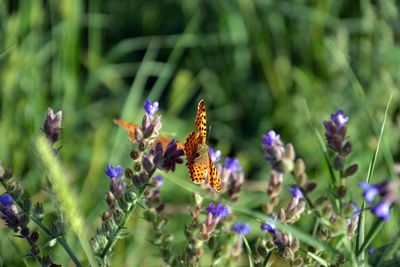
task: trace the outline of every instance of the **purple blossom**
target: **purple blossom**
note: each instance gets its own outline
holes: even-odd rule
[[[177,141],[173,138],[167,145],[167,146],[164,153],[163,152],[163,157],[162,168],[167,171],[175,171],[176,164],[182,164],[183,162],[182,156],[184,155],[184,150],[177,147]]]
[[[304,197],[304,196],[302,192],[298,186],[292,186],[289,190],[293,197],[299,199],[305,198]]]
[[[263,224],[260,226],[261,230],[265,230],[272,234],[275,234],[276,229],[275,220],[268,220],[266,224]]]
[[[242,168],[239,163],[239,160],[235,158],[236,159],[229,158],[231,157],[226,157],[224,167],[228,172],[233,173],[237,172],[242,170]]]
[[[221,152],[220,150],[216,150],[216,152],[211,146],[209,149],[209,155],[212,161],[214,162],[218,162],[221,158]]]
[[[121,165],[118,165],[118,166],[114,168],[111,164],[108,164],[105,173],[109,178],[113,179],[120,176],[122,173],[122,169]]]
[[[11,195],[7,193],[1,196],[0,197],[0,202],[2,206],[6,206],[5,207],[10,205],[14,203],[14,201]]]
[[[374,206],[370,208],[371,212],[375,214],[380,220],[384,221],[389,219],[390,217],[390,207],[392,203],[391,201],[387,200],[383,200]]]
[[[325,136],[327,141],[328,147],[329,147],[343,157],[347,156],[352,150],[352,146],[350,141],[346,141],[346,124],[349,119],[346,115],[345,117],[343,110],[338,109],[336,113],[330,115],[330,120],[322,122],[325,128]]]
[[[225,206],[219,202],[217,206],[216,207],[214,203],[210,203],[207,209],[208,213],[212,215],[213,217],[218,218],[222,218],[230,215],[229,211],[227,206]]]
[[[349,117],[344,115],[344,111],[342,109],[338,109],[335,114],[331,114],[330,117],[331,120],[339,127],[344,127],[348,121],[349,119]]]
[[[362,182],[358,183],[360,184],[358,185],[364,189],[363,196],[368,203],[372,202],[379,193],[379,185],[368,184],[368,183],[362,181]]]
[[[149,100],[148,99],[145,101],[144,108],[145,110],[148,115],[152,116],[158,111],[159,107],[159,103],[157,101],[153,103]]]
[[[232,224],[231,230],[236,233],[243,236],[249,234],[251,231],[250,225],[246,223],[241,224],[240,221],[237,221],[233,226]]]
[[[275,132],[274,130],[270,130],[267,134],[262,136],[263,142],[264,145],[271,146],[278,140],[280,139],[280,135]]]

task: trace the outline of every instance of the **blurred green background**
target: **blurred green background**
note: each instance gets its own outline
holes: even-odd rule
[[[99,215],[105,207],[104,200],[108,180],[103,173],[107,163],[129,165],[129,141],[125,131],[112,124],[113,117],[139,123],[144,112],[142,106],[145,99],[159,100],[163,116],[163,133],[183,140],[192,129],[198,99],[206,100],[211,131],[208,143],[222,150],[224,155],[238,157],[246,172],[249,186],[254,183],[266,185],[269,175],[269,167],[263,159],[260,136],[271,128],[280,133],[283,140],[294,144],[297,154],[305,160],[310,178],[318,180],[318,190],[315,195],[326,194],[324,188],[329,182],[329,174],[316,138],[305,110],[305,102],[322,134],[322,121],[338,108],[343,108],[350,117],[348,133],[354,145],[351,161],[359,163],[361,168],[352,180],[349,195],[358,200],[361,192],[355,185],[365,178],[389,96],[394,93],[382,149],[373,181],[395,176],[393,165],[400,155],[399,144],[400,131],[399,122],[400,45],[399,3],[393,0],[380,1],[230,0],[211,1],[191,0],[136,0],[81,1],[77,0],[17,1],[0,1],[0,159],[3,165],[14,169],[15,177],[20,177],[35,201],[46,201],[46,211],[54,210],[43,169],[32,144],[40,133],[47,107],[63,111],[63,127],[60,157],[85,218],[89,237],[99,224]],[[128,223],[133,235],[118,243],[112,259],[113,266],[153,266],[161,263],[157,249],[147,241],[151,238],[150,228],[139,213]],[[168,179],[188,179],[185,166],[179,166],[177,172],[168,177],[162,195],[173,218],[189,219],[186,204],[189,194]],[[28,248],[3,228],[0,232],[0,259],[5,266],[20,266]],[[397,209],[375,245],[388,242],[397,231],[399,214]],[[182,225],[172,219],[167,228],[178,235],[174,245],[179,249],[184,245]],[[241,205],[251,208],[260,204],[253,201],[255,195],[267,200],[266,195],[244,190]],[[67,263],[68,259],[60,248],[50,248],[56,261]],[[80,256],[81,249],[75,237],[69,236],[70,241]],[[249,239],[255,238],[261,232],[255,231]]]

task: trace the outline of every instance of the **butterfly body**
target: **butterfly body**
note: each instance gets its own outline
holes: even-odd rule
[[[207,180],[209,185],[216,191],[219,192],[222,190],[222,186],[217,174],[215,166],[209,155],[209,148],[206,142],[207,131],[206,120],[206,111],[204,99],[199,102],[195,124],[197,132],[193,132],[188,135],[184,144],[185,148],[185,153],[187,161],[187,165],[189,172],[190,177],[195,184],[202,184]]]

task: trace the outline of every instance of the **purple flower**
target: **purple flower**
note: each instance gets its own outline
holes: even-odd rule
[[[274,220],[268,219],[270,220],[267,220],[266,224],[263,224],[260,226],[261,230],[265,230],[272,234],[275,234],[276,228],[276,224],[275,226],[276,217]]]
[[[232,224],[231,230],[236,233],[240,235],[246,235],[251,232],[251,229],[249,224],[245,223],[241,224],[240,221],[237,221],[233,226]]]
[[[347,156],[352,150],[352,145],[350,141],[346,141],[346,124],[349,119],[346,115],[345,117],[343,110],[339,109],[335,114],[330,114],[330,120],[322,122],[325,128],[325,135],[327,142],[329,148],[338,153],[342,157]]]
[[[115,168],[110,164],[108,164],[105,173],[109,178],[113,179],[121,175],[122,173],[122,169],[121,165],[119,165]]]
[[[229,158],[231,157],[226,157],[224,167],[228,172],[233,173],[237,172],[242,170],[242,168],[239,163],[239,160],[235,158],[236,159]]]
[[[348,121],[349,119],[349,117],[344,115],[344,111],[342,109],[338,109],[335,114],[331,114],[330,117],[331,120],[339,127],[344,127]]]
[[[14,203],[14,201],[11,195],[7,193],[1,196],[0,197],[0,202],[2,206],[8,206]]]
[[[372,202],[379,193],[379,186],[377,185],[371,185],[367,183],[362,181],[362,182],[358,183],[360,184],[358,185],[364,189],[363,196],[368,203]]]
[[[153,180],[156,184],[156,187],[161,187],[163,185],[164,181],[164,179],[160,176],[156,176],[151,178],[151,183]]]
[[[207,209],[208,213],[212,215],[213,217],[218,218],[222,218],[230,215],[229,211],[227,206],[225,206],[219,202],[217,206],[216,207],[214,203],[210,203]]]
[[[270,130],[267,134],[262,136],[263,142],[264,145],[271,146],[278,140],[280,139],[280,135],[275,132],[274,130]]]
[[[292,186],[289,190],[293,197],[299,199],[300,199],[304,198],[303,194],[299,187],[297,186]]]
[[[176,164],[182,164],[183,162],[182,156],[184,155],[184,150],[177,147],[177,141],[173,138],[167,145],[167,146],[163,155],[163,157],[162,168],[167,171],[175,171]]]
[[[214,151],[214,150],[211,146],[209,149],[209,155],[212,161],[214,162],[218,162],[221,158],[221,151],[219,150]]]
[[[148,115],[152,116],[158,111],[159,107],[159,103],[157,101],[153,103],[149,100],[148,99],[145,101],[144,108],[145,110]]]
[[[374,206],[370,208],[371,212],[375,214],[380,220],[384,221],[389,219],[390,215],[390,207],[392,203],[392,202],[387,200],[383,200]]]

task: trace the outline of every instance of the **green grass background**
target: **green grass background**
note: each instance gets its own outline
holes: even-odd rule
[[[317,180],[319,189],[313,196],[327,193],[323,188],[329,184],[329,173],[305,110],[306,102],[321,132],[323,120],[338,108],[343,108],[350,117],[348,132],[355,148],[349,160],[361,164],[358,173],[349,182],[349,195],[359,201],[361,191],[356,185],[359,180],[365,179],[389,96],[394,94],[383,142],[372,182],[395,176],[392,165],[398,160],[400,131],[399,122],[400,45],[399,3],[393,0],[381,1],[230,0],[210,1],[191,0],[145,1],[111,0],[107,1],[51,0],[0,1],[0,159],[3,165],[14,168],[15,177],[20,178],[35,201],[45,201],[46,211],[55,211],[54,196],[48,190],[48,181],[34,146],[48,106],[64,111],[60,158],[73,195],[81,210],[89,237],[99,224],[99,215],[105,207],[104,198],[109,182],[103,173],[107,163],[129,165],[129,141],[125,132],[111,123],[114,117],[138,123],[143,115],[142,105],[145,99],[159,100],[163,116],[163,133],[183,140],[192,129],[198,99],[205,98],[211,130],[208,143],[222,150],[224,155],[238,157],[246,172],[249,185],[256,183],[266,185],[269,175],[269,167],[263,159],[260,136],[270,129],[275,129],[284,141],[293,143],[298,155],[304,158],[310,178]],[[119,242],[111,259],[113,266],[148,266],[160,264],[156,248],[148,242],[152,235],[140,212],[130,220],[128,227],[133,233],[126,239]],[[161,196],[167,203],[167,212],[173,217],[167,228],[177,235],[174,244],[177,251],[184,246],[182,224],[177,221],[188,220],[187,207],[189,192],[174,182],[188,179],[185,166],[179,166],[176,173],[169,175]],[[0,229],[0,261],[6,266],[24,266],[23,257],[29,249],[8,230]],[[376,247],[389,241],[398,231],[399,213],[397,207],[375,243]],[[239,206],[251,209],[268,199],[264,194],[244,190]],[[68,263],[68,258],[60,248],[49,247],[57,262]],[[84,255],[76,237],[71,234],[68,239],[79,256]],[[251,243],[259,234],[257,223],[252,221],[254,232],[249,238]],[[367,214],[367,227],[372,223],[371,216]],[[27,258],[27,264],[34,264]]]

